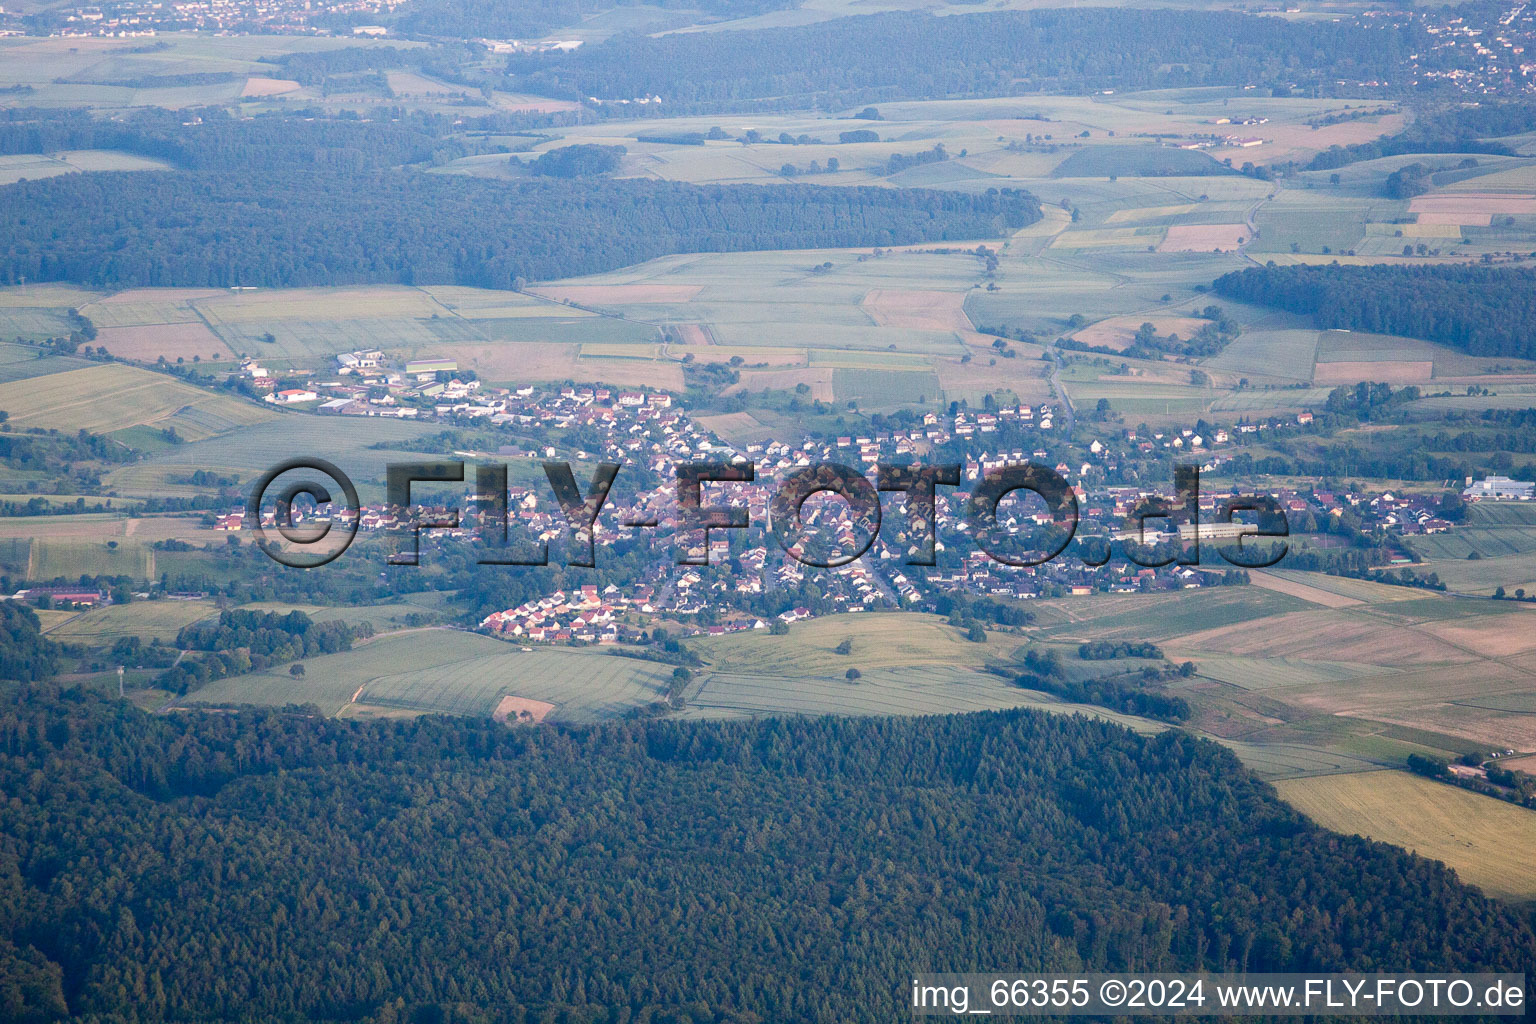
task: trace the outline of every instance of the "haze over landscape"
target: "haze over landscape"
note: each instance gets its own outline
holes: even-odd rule
[[[913,1013],[918,975],[1521,974],[1536,948],[1536,10],[1513,2],[1113,0],[1065,9],[1037,0],[680,0],[624,4],[466,0],[23,0],[0,11],[0,980],[0,1020],[675,1023],[893,1020]]]

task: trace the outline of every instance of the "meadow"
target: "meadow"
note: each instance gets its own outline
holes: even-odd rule
[[[82,575],[126,576],[135,581],[148,581],[156,576],[155,551],[142,543],[134,540],[106,541],[58,538],[32,540],[28,578],[39,580],[61,579],[76,583]]]
[[[457,629],[407,629],[360,643],[350,651],[308,659],[304,676],[291,676],[286,664],[263,671],[216,681],[183,698],[183,704],[209,706],[314,704],[331,716],[350,706],[490,717],[504,695],[520,696],[558,705],[550,719],[580,722],[612,717],[663,697],[672,672],[671,666],[592,651],[544,649],[525,651],[514,645]]]
[[[98,150],[76,150],[45,154],[27,154],[0,156],[0,185],[64,174],[92,171],[168,170],[171,165],[155,159],[116,151]]]
[[[16,427],[42,427],[68,431],[87,430],[98,434],[144,425],[173,429],[187,440],[199,440],[226,431],[268,423],[278,418],[277,414],[250,401],[193,387],[166,375],[123,365],[100,364],[0,384],[0,407],[9,413],[8,422]]]
[[[820,715],[916,715],[968,713],[1028,706],[1063,713],[1079,713],[1114,721],[1143,732],[1160,730],[1160,725],[1086,705],[1073,705],[1017,686],[1001,676],[956,666],[931,665],[871,669],[852,682],[837,675],[815,676],[784,676],[755,673],[709,673],[696,693],[691,695],[685,717],[708,718],[771,714]]]
[[[156,600],[101,607],[82,612],[50,626],[46,630],[50,639],[62,642],[92,644],[109,644],[122,636],[138,636],[147,640],[157,638],[170,643],[182,628],[218,612],[212,602],[204,600]]]
[[[793,624],[788,635],[774,636],[763,630],[736,633],[721,637],[698,637],[687,643],[714,672],[784,676],[841,676],[849,666],[863,671],[924,665],[979,668],[991,661],[1006,660],[1021,641],[1018,637],[997,633],[989,634],[989,643],[981,644],[966,640],[961,630],[951,626],[941,617],[914,613],[855,613],[814,618]],[[834,649],[847,638],[852,641],[851,655],[838,655]]]

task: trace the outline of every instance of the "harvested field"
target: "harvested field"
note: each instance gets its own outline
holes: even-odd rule
[[[1521,215],[1536,214],[1536,196],[1527,196],[1492,193],[1470,193],[1448,194],[1442,193],[1415,197],[1411,200],[1409,206],[1410,212],[1420,214],[1419,223],[1433,223],[1437,221],[1426,221],[1422,214],[1441,216],[1450,215],[1484,218],[1479,220],[1463,220],[1458,223],[1488,223],[1487,218],[1493,215]]]
[[[597,358],[580,358],[577,363],[577,379],[601,381],[623,386],[646,387],[680,392],[685,389],[681,364],[631,359]]]
[[[1281,797],[1325,827],[1403,846],[1426,857],[1440,860],[1455,869],[1464,881],[1479,886],[1492,896],[1523,899],[1536,898],[1536,863],[1528,854],[1536,845],[1536,813],[1499,800],[1401,772],[1371,772],[1275,782]]]
[[[1471,663],[1479,657],[1424,633],[1383,628],[1383,622],[1365,616],[1355,617],[1336,609],[1295,612],[1268,619],[1261,630],[1245,625],[1224,626],[1179,636],[1179,647],[1248,657],[1290,657],[1328,661],[1353,662],[1396,667],[1421,667]]]
[[[1266,570],[1266,575],[1283,580],[1299,583],[1313,589],[1339,595],[1372,605],[1405,601],[1430,601],[1438,607],[1446,599],[1429,596],[1422,591],[1363,580],[1314,572],[1280,569]]]
[[[1405,122],[1405,116],[1401,114],[1389,114],[1379,117],[1364,118],[1316,128],[1302,123],[1289,124],[1274,122],[1258,127],[1257,132],[1267,140],[1261,150],[1265,163],[1292,159],[1321,152],[1335,145],[1346,146],[1369,141],[1401,130]],[[1247,153],[1252,151],[1236,149],[1233,154]]]
[[[772,438],[773,431],[747,411],[712,415],[701,415],[694,418],[698,424],[711,432],[732,443],[743,446],[750,443]]]
[[[558,301],[566,301],[595,306],[610,305],[684,303],[691,301],[703,290],[701,285],[637,284],[617,284],[613,285],[573,285],[543,286],[529,291],[535,294]]]
[[[1213,225],[1175,225],[1168,228],[1166,237],[1158,247],[1158,252],[1205,252],[1234,250],[1249,238],[1249,230],[1245,224],[1217,224]]]
[[[565,111],[582,110],[581,104],[572,101],[534,95],[493,92],[491,99],[492,105],[498,109],[517,112],[554,113]]]
[[[1085,249],[1123,247],[1142,248],[1157,243],[1164,233],[1162,228],[1106,228],[1096,229],[1068,230],[1056,236],[1049,247],[1053,249]]]
[[[1458,647],[1474,651],[1487,658],[1508,658],[1526,654],[1536,649],[1536,614],[1523,609],[1512,615],[1492,615],[1423,624],[1420,629]]]
[[[537,723],[542,721],[550,712],[556,709],[557,705],[527,698],[508,695],[501,698],[492,714],[493,721],[502,722],[511,721]]]
[[[463,86],[456,86],[438,81],[410,71],[386,71],[386,79],[392,92],[401,96],[442,95],[456,95],[463,94],[465,90]]]
[[[242,425],[249,425],[274,419],[278,414],[246,401],[191,386],[166,375],[119,364],[103,364],[0,385],[0,407],[10,412],[10,424],[20,427],[54,427],[72,431],[84,429],[103,433],[143,424],[157,424],[175,417],[176,429],[191,441]]]
[[[1417,224],[1367,223],[1367,231],[1370,236],[1377,236],[1429,239],[1429,238],[1452,239],[1461,237],[1460,229],[1457,223],[1438,224],[1421,218]]]
[[[1252,585],[1292,596],[1308,602],[1330,608],[1337,608],[1358,605],[1363,603],[1358,599],[1330,592],[1293,579],[1284,579],[1262,571],[1255,570],[1250,573]]]
[[[576,360],[578,346],[571,344],[528,345],[487,343],[483,344],[462,343],[442,346],[442,355],[457,361],[460,366],[473,370],[483,378],[494,383],[570,379],[577,377]]]
[[[136,288],[113,293],[95,299],[95,304],[106,305],[132,304],[150,302],[184,303],[196,299],[228,297],[231,293],[222,289],[180,288]]]
[[[999,361],[996,366],[986,365],[978,360],[965,365],[958,360],[939,360],[935,366],[940,386],[949,401],[964,396],[978,404],[983,400],[979,396],[1002,390],[1012,391],[1025,404],[1034,404],[1046,400],[1050,395],[1049,383],[1042,372],[1043,363],[1026,357]]]
[[[1320,361],[1315,364],[1313,381],[1319,385],[1343,384],[1364,381],[1376,381],[1394,384],[1423,383],[1431,380],[1435,366],[1433,361],[1406,360],[1348,361]]]
[[[877,325],[928,330],[972,330],[972,325],[963,308],[965,293],[923,290],[872,289],[864,297],[860,305]]]
[[[778,370],[748,370],[741,373],[739,388],[732,391],[756,392],[764,389],[777,390],[794,390],[801,382],[810,387],[810,398],[827,402],[834,401],[834,379],[836,371],[834,367],[806,367],[801,368]]]
[[[582,350],[589,347],[566,344],[494,344],[490,345],[453,345],[444,347],[444,353],[471,368],[488,380],[503,382],[529,382],[566,380],[599,381],[618,385],[651,386],[682,390],[682,372],[679,364],[653,361],[647,358],[615,358],[612,349],[590,346],[595,355],[584,355]],[[655,353],[654,347],[629,346],[636,356]]]
[[[715,344],[713,333],[707,325],[692,323],[668,325],[668,329],[675,334],[681,344],[688,346],[709,346]]]
[[[808,365],[808,351],[801,348],[778,348],[766,346],[734,346],[712,344],[704,346],[687,346],[673,345],[669,352],[674,359],[691,355],[699,362],[728,362],[733,358],[739,356],[747,367],[791,367]]]
[[[1453,212],[1420,212],[1416,224],[1426,229],[1435,228],[1452,228],[1456,230],[1443,236],[1436,235],[1436,237],[1459,238],[1461,226],[1490,226],[1492,214],[1459,213]]]
[[[1149,316],[1131,315],[1102,321],[1084,328],[1072,335],[1073,339],[1089,345],[1103,346],[1121,350],[1130,344],[1136,332],[1143,323],[1152,323],[1158,334],[1163,335],[1176,334],[1187,339],[1208,322],[1200,318],[1176,316]]]
[[[81,308],[100,298],[98,293],[67,284],[29,284],[25,285],[0,287],[0,308],[45,308],[74,307]]]
[[[1120,224],[1155,220],[1187,214],[1200,209],[1200,203],[1183,204],[1136,208],[1117,210],[1104,219],[1106,224]]]
[[[261,98],[298,91],[301,87],[297,81],[260,77],[251,77],[246,80],[241,92],[242,98]]]
[[[223,292],[198,302],[198,308],[216,324],[286,320],[319,321],[394,317],[425,318],[450,312],[422,290],[404,286],[372,286],[364,287],[262,289],[246,292]],[[155,289],[155,297],[170,297]]]
[[[186,322],[149,325],[99,328],[98,343],[114,356],[131,360],[153,362],[162,356],[172,362],[182,359],[190,362],[194,356],[213,361],[234,359],[226,343],[200,322]]]

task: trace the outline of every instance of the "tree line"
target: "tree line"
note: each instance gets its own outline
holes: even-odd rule
[[[1228,273],[1214,281],[1215,290],[1224,297],[1310,316],[1319,328],[1354,330],[1419,338],[1444,344],[1475,355],[1536,358],[1536,339],[1529,327],[1536,319],[1536,270],[1472,265],[1416,266],[1279,266],[1271,264]]]
[[[1489,101],[1470,106],[1456,106],[1421,116],[1397,135],[1346,146],[1334,146],[1316,155],[1305,167],[1306,171],[1332,170],[1352,163],[1406,154],[1471,154],[1514,155],[1514,149],[1495,139],[1536,130],[1536,103],[1526,100]]]
[[[237,610],[221,612],[217,619],[184,627],[176,637],[176,648],[199,653],[179,659],[156,679],[155,686],[182,695],[208,682],[266,668],[274,664],[352,649],[353,640],[373,635],[372,627],[367,622],[355,625],[339,620],[316,622],[303,612],[295,611],[285,614]],[[293,667],[294,675],[303,675],[302,665]]]

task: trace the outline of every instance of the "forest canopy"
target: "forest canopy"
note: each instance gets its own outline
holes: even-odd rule
[[[0,994],[11,1020],[94,1019],[402,1020],[647,1022],[892,1021],[902,1014],[900,981],[917,963],[937,972],[1003,963],[1043,970],[1516,970],[1535,941],[1527,915],[1460,884],[1446,867],[1387,845],[1326,832],[1285,806],[1226,749],[1175,730],[1148,737],[1099,720],[1026,711],[900,719],[786,718],[730,722],[649,721],[584,728],[508,728],[492,721],[440,718],[362,724],[273,711],[153,716],[95,695],[34,686],[7,693],[0,715]]]
[[[1530,330],[1536,319],[1536,270],[1472,265],[1414,266],[1278,266],[1273,264],[1230,273],[1215,280],[1214,289],[1224,297],[1311,316],[1318,328],[1355,330],[1412,337],[1438,342],[1475,355],[1536,358],[1536,337]]]
[[[526,281],[602,272],[672,253],[879,246],[1005,235],[1040,218],[1039,204],[1028,192],[993,189],[980,193],[777,185],[702,186],[646,180],[538,179],[508,184],[464,177],[406,172],[308,173],[292,181],[260,173],[228,171],[218,173],[110,172],[64,176],[0,187],[0,283],[59,280],[107,287],[252,285],[274,287],[370,283],[455,284],[504,289]]]
[[[1114,10],[1051,10],[939,16],[902,12],[850,17],[798,27],[646,36],[626,35],[564,53],[515,55],[508,65],[516,89],[581,100],[661,96],[668,114],[707,109],[790,109],[815,103],[832,108],[889,99],[1016,95],[1033,91],[1164,88],[1294,81],[1303,68],[1328,68],[1327,79],[1390,79],[1424,36],[1404,23],[1298,22],[1220,12]]]

